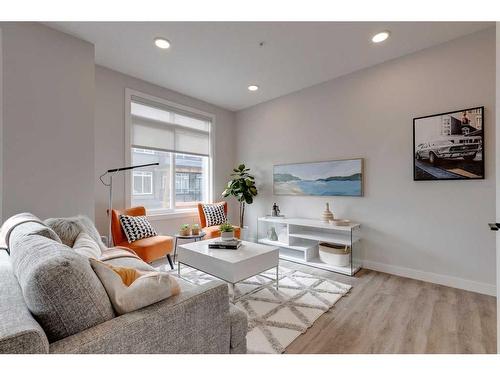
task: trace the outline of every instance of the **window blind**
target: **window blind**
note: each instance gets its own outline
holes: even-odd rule
[[[132,147],[170,152],[174,152],[204,156],[209,156],[210,150],[210,141],[211,119],[172,108],[155,103],[147,103],[140,98],[132,97],[131,107],[132,121],[132,129],[131,133],[132,143]]]

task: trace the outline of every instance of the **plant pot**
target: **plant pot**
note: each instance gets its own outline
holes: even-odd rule
[[[189,228],[187,229],[181,229],[179,232],[180,235],[183,236],[189,236],[191,231]]]
[[[230,231],[232,232],[221,232],[221,240],[226,241],[233,240],[234,238],[234,231]]]
[[[192,235],[195,235],[196,236],[200,234],[200,228],[192,228],[191,231]]]

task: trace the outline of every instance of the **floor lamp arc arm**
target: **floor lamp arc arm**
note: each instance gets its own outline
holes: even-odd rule
[[[104,186],[108,187],[108,208],[107,212],[108,220],[108,239],[107,237],[108,247],[114,246],[113,245],[112,233],[111,226],[111,219],[113,192],[112,188],[113,180],[113,175],[119,172],[145,167],[159,165],[158,161],[157,163],[151,163],[124,167],[109,169],[101,175],[100,174],[99,178],[101,182]],[[107,174],[109,177],[109,182],[105,182],[104,178]]]

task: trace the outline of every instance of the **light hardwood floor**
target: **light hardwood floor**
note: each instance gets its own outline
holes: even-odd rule
[[[281,262],[288,267],[300,269],[347,283],[353,286],[349,294],[344,297],[329,311],[320,317],[311,328],[298,338],[287,348],[286,353],[496,353],[496,298],[456,289],[368,270],[362,270],[354,277],[348,277],[288,262]]]
[[[364,269],[358,272],[353,278],[287,261],[280,261],[280,265],[329,278],[352,285],[352,290],[324,314],[303,334],[296,339],[287,349],[286,353],[298,354],[303,353],[428,353],[496,353],[496,298],[462,290]],[[168,269],[166,260],[160,260],[155,266],[165,265]]]

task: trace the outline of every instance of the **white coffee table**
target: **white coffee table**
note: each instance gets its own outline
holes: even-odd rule
[[[243,241],[239,249],[235,250],[215,249],[208,249],[208,243],[218,240],[218,238],[178,245],[178,271],[179,277],[181,264],[194,268],[230,283],[234,291],[234,285],[241,281],[273,268],[276,268],[276,287],[278,290],[279,284],[278,276],[279,266],[279,247],[259,244]]]

